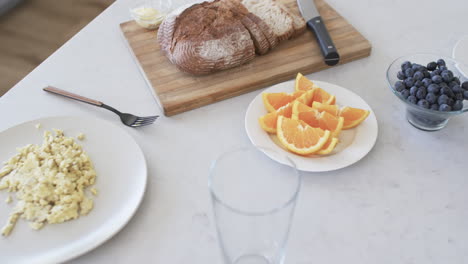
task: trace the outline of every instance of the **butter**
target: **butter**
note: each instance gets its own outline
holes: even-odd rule
[[[141,8],[136,8],[134,9],[134,13],[141,19],[148,20],[152,20],[156,18],[159,14],[159,13],[156,9],[148,7],[139,7]]]

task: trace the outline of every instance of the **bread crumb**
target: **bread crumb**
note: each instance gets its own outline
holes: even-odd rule
[[[98,195],[98,192],[96,188],[91,188],[90,190],[93,195],[96,196]]]
[[[35,126],[36,129],[40,129],[42,127],[41,123],[37,123]]]
[[[77,137],[77,139],[81,141],[85,139],[85,135],[83,133],[79,133]]]

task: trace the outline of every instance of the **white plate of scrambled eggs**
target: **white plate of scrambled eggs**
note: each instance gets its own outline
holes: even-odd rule
[[[24,123],[0,132],[0,263],[41,263],[62,262],[80,255],[98,246],[118,232],[131,218],[140,204],[146,188],[147,170],[144,155],[134,139],[122,129],[108,122],[88,117],[50,117]]]

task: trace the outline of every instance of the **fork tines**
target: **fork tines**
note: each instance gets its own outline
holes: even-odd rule
[[[149,125],[154,123],[154,121],[160,116],[150,116],[146,117],[138,117],[135,121],[131,126],[134,127],[144,126]]]

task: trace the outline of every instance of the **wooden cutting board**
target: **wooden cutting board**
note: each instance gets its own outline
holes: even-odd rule
[[[283,42],[273,50],[265,55],[257,57],[246,65],[204,76],[195,76],[179,71],[162,53],[156,39],[156,30],[147,30],[138,26],[133,20],[119,25],[123,34],[154,96],[163,110],[166,116],[170,116],[261,88],[265,87],[294,78],[298,72],[307,74],[329,68],[324,62],[320,49],[312,32],[308,30],[298,38]],[[370,55],[371,45],[359,32],[323,0],[315,0],[319,11],[341,56],[340,65]],[[280,0],[293,11],[299,14],[296,0]],[[339,66],[335,66],[339,71]]]

